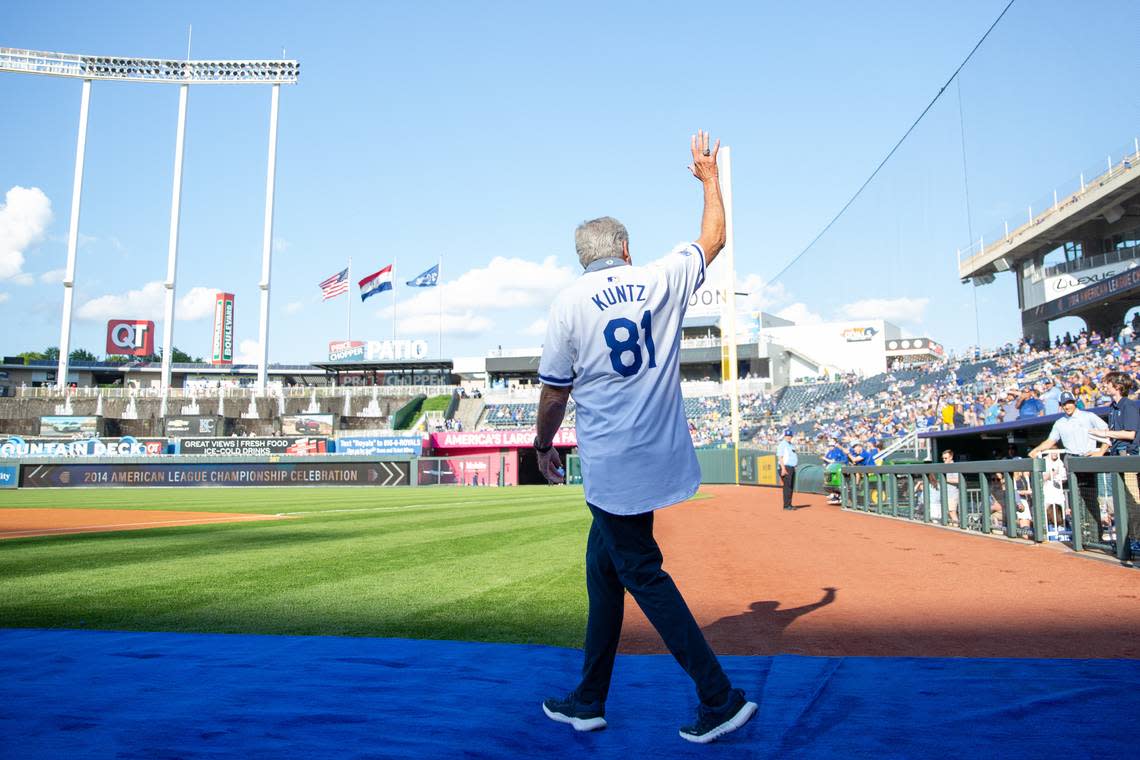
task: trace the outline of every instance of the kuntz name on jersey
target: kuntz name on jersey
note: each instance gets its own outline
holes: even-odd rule
[[[602,312],[609,307],[621,303],[646,301],[645,292],[645,285],[632,284],[608,287],[591,296],[592,301]]]

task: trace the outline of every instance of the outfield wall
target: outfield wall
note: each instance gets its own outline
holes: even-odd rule
[[[331,485],[383,487],[440,485],[511,486],[519,484],[520,467],[517,450],[432,457],[373,457],[348,454],[301,454],[256,456],[210,455],[81,456],[39,457],[0,460],[0,488],[139,487],[223,487]],[[738,453],[727,449],[697,449],[704,484],[734,484],[776,487],[780,485],[774,453],[740,448]],[[796,491],[823,493],[823,469],[818,456],[800,456]],[[567,474],[569,483],[581,483],[578,457],[567,456]]]

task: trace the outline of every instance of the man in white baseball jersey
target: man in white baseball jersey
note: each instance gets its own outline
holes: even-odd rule
[[[575,232],[576,249],[585,273],[554,300],[538,372],[542,384],[535,442],[540,470],[550,482],[562,481],[561,461],[552,445],[572,389],[577,409],[577,438],[587,505],[593,516],[585,554],[589,610],[582,681],[565,699],[547,699],[542,706],[548,717],[584,731],[605,728],[604,709],[621,632],[626,589],[631,593],[676,659],[694,680],[700,702],[696,723],[680,729],[681,738],[704,744],[745,724],[757,710],[729,681],[670,576],[662,570],[662,555],[653,535],[653,511],[686,500],[696,492],[701,478],[683,407],[679,373],[682,322],[688,302],[704,280],[705,270],[725,244],[725,221],[716,161],[719,142],[710,149],[708,135],[702,131],[691,139],[692,172],[704,186],[704,208],[700,238],[643,267],[632,265],[626,229],[609,216],[583,223]]]

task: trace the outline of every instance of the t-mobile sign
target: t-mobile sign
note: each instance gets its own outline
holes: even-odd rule
[[[222,365],[228,365],[233,363],[234,326],[234,295],[230,293],[219,293],[216,298],[211,363]]]
[[[154,322],[138,320],[119,320],[108,321],[106,341],[106,355],[117,355],[148,356],[154,353]]]

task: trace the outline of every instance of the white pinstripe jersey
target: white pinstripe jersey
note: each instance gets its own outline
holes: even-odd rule
[[[621,258],[595,261],[578,280],[561,293],[551,306],[539,372],[540,381],[550,386],[570,387],[577,408],[576,425],[586,501],[612,514],[639,514],[686,500],[695,493],[701,479],[684,411],[679,374],[681,326],[690,298],[705,281],[704,253],[696,243],[679,247],[661,259],[644,266],[626,266]]]

